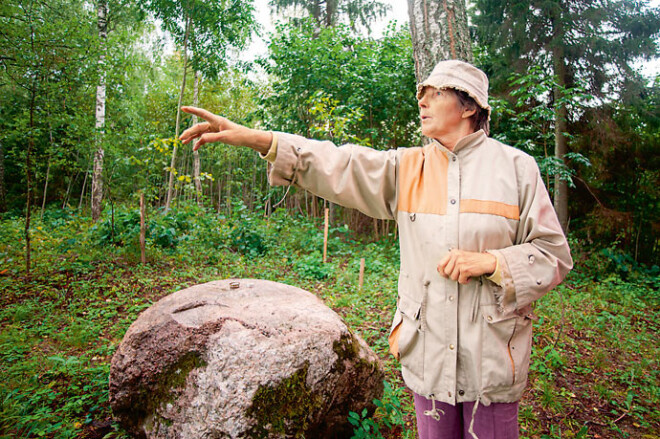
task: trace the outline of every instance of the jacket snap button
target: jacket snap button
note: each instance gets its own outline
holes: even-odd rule
[[[487,319],[489,322],[492,322],[493,319],[492,316],[488,316]]]
[[[452,205],[456,204],[456,200],[455,199],[451,199],[450,202]]]
[[[449,301],[453,301],[454,300],[454,296],[449,296]]]
[[[465,394],[464,390],[459,390],[458,393],[461,397],[462,396]]]
[[[449,347],[450,350],[454,350],[455,347],[454,344],[450,344]]]
[[[410,217],[410,220],[414,222],[416,218],[416,214],[415,213],[411,213],[409,217]]]
[[[533,255],[529,255],[529,263],[530,265],[534,263],[535,261],[535,257]]]
[[[537,285],[541,285],[542,283],[542,282],[540,279],[536,281]]]

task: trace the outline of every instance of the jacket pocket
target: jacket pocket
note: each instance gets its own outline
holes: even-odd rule
[[[518,369],[523,366],[517,353],[514,357],[514,351],[519,348],[512,344],[516,340],[517,324],[519,318],[516,314],[499,312],[497,304],[481,305],[481,312],[483,317],[481,346],[482,354],[481,374],[482,378],[482,386],[484,390],[493,388],[510,387],[516,383],[516,375],[519,374]]]
[[[401,322],[392,330],[398,350],[398,357],[402,365],[418,377],[423,378],[424,366],[424,332],[422,322],[422,303],[405,296],[399,295],[398,311],[401,316]],[[390,340],[390,346],[392,349],[392,340]]]

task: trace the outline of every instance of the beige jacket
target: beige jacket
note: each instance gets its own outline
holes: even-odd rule
[[[296,185],[340,205],[355,208],[370,216],[397,220],[400,233],[400,274],[398,288],[398,304],[393,321],[390,342],[401,363],[405,383],[416,393],[451,404],[477,400],[487,405],[491,402],[511,402],[519,400],[526,384],[532,339],[531,304],[558,284],[572,267],[570,251],[534,159],[525,153],[494,140],[479,131],[460,140],[452,153],[436,141],[424,147],[381,151],[354,145],[336,146],[330,142],[309,140],[296,135],[277,133],[276,153],[267,157],[272,163],[268,178],[273,185]],[[437,263],[451,248],[492,253],[498,258],[498,283],[487,277],[472,279],[465,286],[437,274]]]

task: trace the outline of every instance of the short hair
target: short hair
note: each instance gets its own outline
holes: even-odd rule
[[[457,98],[461,106],[470,110],[476,109],[475,114],[471,116],[472,126],[475,132],[481,129],[488,135],[489,133],[489,115],[487,110],[479,106],[475,100],[467,92],[460,90],[451,88],[447,88],[447,90],[451,90]]]

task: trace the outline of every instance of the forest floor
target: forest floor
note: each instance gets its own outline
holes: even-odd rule
[[[240,209],[229,218],[187,207],[149,219],[148,264],[140,265],[138,241],[139,217],[136,210],[117,210],[112,218],[94,224],[86,217],[62,210],[47,211],[42,221],[37,219],[32,229],[33,267],[29,277],[24,270],[24,221],[20,218],[0,218],[0,438],[117,438],[126,435],[112,420],[108,399],[108,379],[110,360],[128,327],[144,309],[166,295],[189,286],[223,278],[261,278],[297,286],[316,294],[366,340],[385,364],[387,386],[382,401],[389,409],[378,409],[369,425],[378,425],[379,433],[357,429],[355,437],[416,438],[411,395],[403,384],[397,362],[388,354],[387,335],[395,305],[399,254],[394,236],[387,236],[375,241],[357,237],[344,226],[330,227],[329,262],[322,264],[323,225],[320,219],[275,215],[267,221]],[[660,438],[660,297],[658,277],[617,266],[599,253],[576,250],[576,267],[564,283],[537,303],[534,342],[528,386],[520,406],[521,438]],[[358,290],[359,258],[367,260],[364,287]]]

